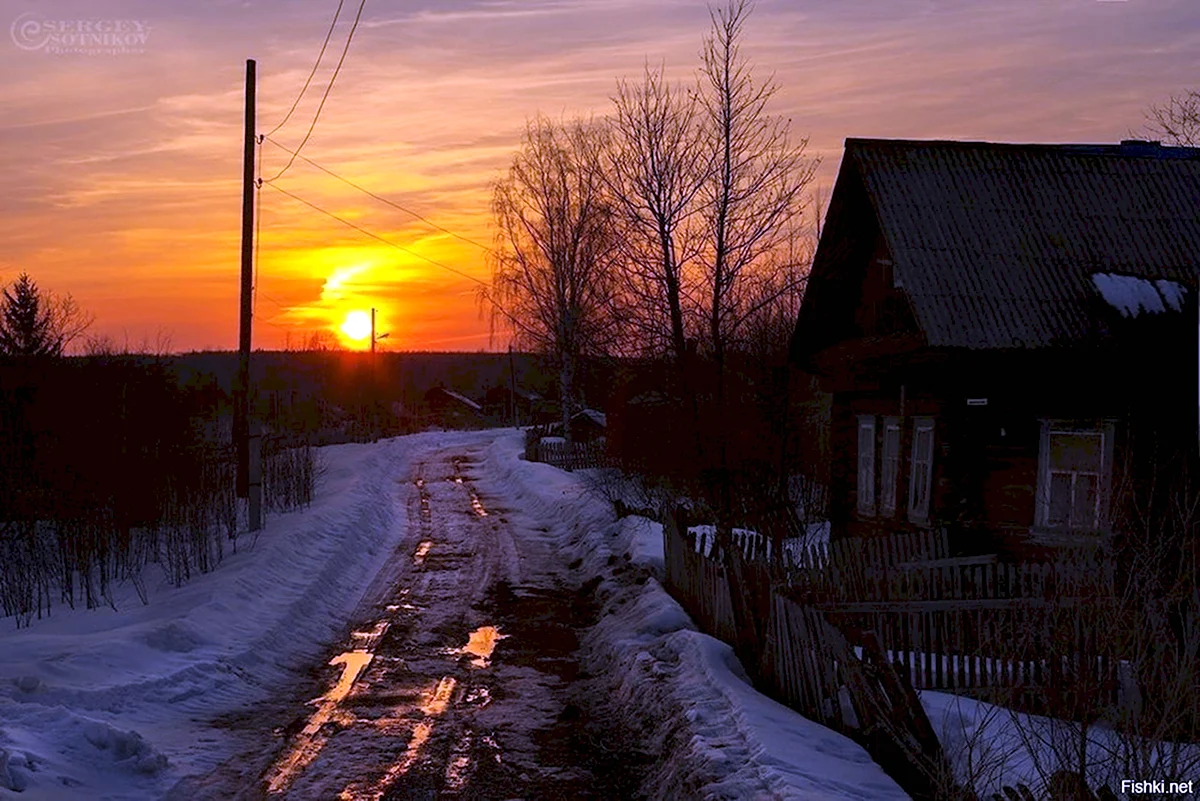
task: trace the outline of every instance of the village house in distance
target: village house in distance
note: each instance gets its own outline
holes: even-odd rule
[[[1062,545],[1105,541],[1113,532],[1169,505],[1174,482],[1197,480],[1197,271],[1200,266],[1200,150],[1137,140],[1111,145],[1024,145],[977,142],[848,139],[792,343],[792,358],[832,399],[821,431],[829,455],[830,517],[835,538],[945,529],[953,552],[1028,560]]]

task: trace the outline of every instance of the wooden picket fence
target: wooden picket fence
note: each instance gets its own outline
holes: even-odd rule
[[[586,442],[569,445],[565,442],[547,442],[543,440],[538,443],[538,460],[569,471],[584,469],[607,467],[612,463],[602,442]]]
[[[911,684],[919,689],[970,690],[981,688],[1018,688],[1030,692],[1043,686],[1065,667],[1047,662],[1050,654],[1093,684],[1115,692],[1114,660],[1098,646],[1097,637],[1114,620],[1111,604],[1097,593],[1098,583],[1110,579],[1112,566],[1080,556],[1076,561],[1057,565],[1000,563],[995,555],[951,557],[944,531],[812,544],[800,551],[784,550],[782,563],[775,563],[765,576],[782,596],[801,600],[824,614],[860,647],[862,632],[873,632],[889,661],[907,666]],[[697,621],[717,637],[733,642],[737,631],[721,555],[716,548],[700,547],[691,537],[670,566],[670,579],[696,609]],[[765,538],[736,530],[732,539],[746,560],[759,565],[768,558]]]
[[[731,558],[747,585],[766,592],[751,592],[752,600],[733,598],[724,563],[703,554],[707,550],[688,535],[685,522],[670,514],[664,522],[666,581],[676,597],[703,630],[737,647],[746,642],[736,622],[735,602],[745,603],[743,615],[760,620],[765,636],[757,655],[740,650],[739,656],[758,679],[761,688],[816,722],[861,740],[876,759],[899,774],[898,781],[913,795],[929,795],[933,786],[951,774],[939,742],[910,684],[894,670],[877,645],[868,636],[866,649],[854,647],[817,607],[791,597],[772,581],[768,564],[759,557],[766,551],[762,539],[743,534]],[[766,600],[766,609],[759,608],[758,600]]]
[[[1103,593],[1112,586],[1114,565],[1082,553],[1053,564],[1001,564],[994,555],[951,557],[944,534],[928,533],[863,542],[839,541],[783,551],[782,558],[768,559],[767,538],[748,530],[735,531],[730,555],[690,532],[683,516],[668,515],[663,522],[667,586],[701,629],[733,645],[760,689],[823,725],[857,739],[914,798],[952,783],[945,755],[917,697],[917,688],[989,695],[1022,708],[1056,716],[1088,715],[1097,705],[1118,703],[1118,653],[1102,640],[1107,629],[1136,625],[1119,617],[1115,601]],[[740,574],[744,594],[734,598],[727,569]],[[745,623],[761,621],[763,636],[747,638]],[[1026,798],[1015,789],[1005,791],[1012,798]],[[747,651],[747,642],[756,642],[757,651]],[[1200,593],[1191,604],[1200,610]],[[974,798],[964,787],[962,798]]]

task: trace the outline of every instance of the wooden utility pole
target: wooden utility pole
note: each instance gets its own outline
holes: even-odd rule
[[[370,351],[373,355],[376,351],[376,345],[378,341],[389,337],[389,332],[385,332],[380,334],[376,334],[376,307],[371,308],[371,323],[370,346]]]
[[[246,63],[242,217],[239,346],[239,359],[237,379],[235,383],[234,435],[237,453],[237,497],[249,499],[249,527],[252,532],[261,529],[261,480],[259,426],[251,421],[252,394],[250,372],[253,276],[253,258],[256,122],[256,62],[250,58]]]

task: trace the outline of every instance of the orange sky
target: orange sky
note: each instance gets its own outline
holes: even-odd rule
[[[134,345],[167,337],[175,350],[236,347],[243,60],[259,60],[259,130],[265,134],[283,117],[307,75],[337,3],[329,0],[0,2],[0,8],[0,112],[0,283],[25,270],[51,291],[70,292],[97,317],[94,331]],[[857,0],[851,2],[761,1],[749,22],[743,46],[761,76],[773,72],[780,89],[775,106],[822,160],[818,181],[829,189],[847,136],[1113,143],[1141,126],[1146,105],[1200,82],[1200,5],[1193,0]],[[349,55],[304,155],[460,235],[489,245],[489,188],[508,163],[528,115],[605,113],[618,76],[637,77],[645,59],[664,60],[672,76],[690,80],[708,18],[702,2],[594,0],[392,3],[369,0]],[[494,346],[472,282],[358,233],[275,191],[263,189],[255,346],[269,348],[298,343],[315,328],[337,329],[349,310],[379,307],[379,330],[390,332],[389,348],[473,351]],[[278,185],[412,251],[486,281],[485,251],[375,201],[298,160]],[[293,118],[274,138],[293,149],[303,136],[359,4],[348,0],[323,67]],[[122,53],[63,53],[62,22],[141,35]],[[288,156],[268,142],[263,151],[265,177],[280,171]]]

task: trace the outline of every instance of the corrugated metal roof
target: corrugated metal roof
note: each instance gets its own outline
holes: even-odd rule
[[[930,346],[980,348],[1037,347],[1086,337],[1092,328],[1091,313],[1098,292],[1091,275],[1105,273],[1175,280],[1195,289],[1200,256],[1200,150],[1149,145],[1024,145],[966,142],[847,139],[845,156],[859,171],[893,258],[896,283],[909,296],[915,316]]]

